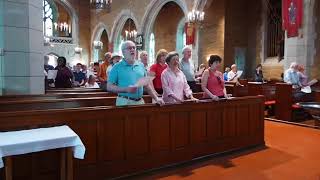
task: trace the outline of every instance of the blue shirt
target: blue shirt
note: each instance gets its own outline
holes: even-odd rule
[[[224,81],[228,81],[228,72],[225,72],[223,75]]]
[[[181,71],[183,72],[186,77],[187,81],[195,81],[194,68],[194,66],[189,62],[191,61],[187,62],[185,62],[182,58],[180,65]]]
[[[128,64],[123,58],[123,60],[113,66],[108,79],[108,82],[116,85],[119,87],[123,88],[135,85],[137,81],[141,78],[146,76],[146,71],[143,64],[141,62],[137,61],[132,65]],[[133,98],[141,98],[143,94],[143,87],[139,87],[136,93],[119,93],[119,95],[125,96]]]
[[[80,83],[83,82],[81,81],[86,79],[86,77],[85,73],[84,73],[80,71],[79,73],[75,72],[73,72],[73,73],[75,80],[76,81]]]
[[[297,72],[291,69],[289,69],[285,71],[284,76],[284,82],[288,83],[289,84],[300,86],[301,86],[300,79],[299,81],[299,76]]]

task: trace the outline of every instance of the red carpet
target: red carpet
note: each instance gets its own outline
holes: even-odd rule
[[[175,168],[172,170],[165,170],[159,171],[154,174],[137,178],[146,180],[153,179],[171,180],[178,179],[207,180],[292,180],[320,180],[320,130],[313,129],[273,122],[265,121],[265,134],[266,148],[259,148],[239,153],[235,153],[231,155],[217,158],[213,158],[206,161],[197,163],[179,168]]]

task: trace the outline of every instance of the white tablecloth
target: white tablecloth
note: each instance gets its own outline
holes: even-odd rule
[[[73,153],[74,157],[80,159],[84,159],[85,147],[79,137],[72,129],[67,126],[59,126],[57,127],[43,128],[27,130],[16,131],[6,132],[0,132],[0,168],[4,167],[4,164],[2,158],[3,157],[42,151],[53,149],[69,147],[73,147]]]

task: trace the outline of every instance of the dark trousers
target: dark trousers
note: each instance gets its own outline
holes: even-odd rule
[[[196,82],[194,81],[187,81],[187,82],[190,87],[191,91],[192,89],[192,92],[196,93],[194,92],[198,92],[196,85]]]

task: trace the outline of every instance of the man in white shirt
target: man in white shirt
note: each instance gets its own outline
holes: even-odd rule
[[[236,82],[237,85],[241,85],[238,80],[239,76],[238,75],[237,65],[235,64],[234,63],[231,67],[231,72],[230,70],[227,76],[228,77],[228,81],[232,82]]]

